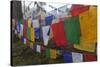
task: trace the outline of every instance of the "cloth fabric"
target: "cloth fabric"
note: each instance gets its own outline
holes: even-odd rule
[[[72,52],[72,56],[73,62],[83,62],[83,54],[80,53]]]
[[[32,26],[30,29],[30,42],[31,40],[30,44],[30,48],[34,49],[33,48],[33,45],[35,41],[35,37],[34,34],[35,36],[34,29]]]
[[[45,53],[46,58],[50,58],[50,49],[48,48],[46,48]]]
[[[40,33],[41,35],[40,30],[39,20],[38,19],[34,19],[33,21],[32,19],[32,24],[34,28],[35,34],[35,38],[38,39],[40,38]]]
[[[20,36],[23,36],[23,24],[20,24]]]
[[[90,61],[96,61],[97,60],[97,56],[93,54],[84,54],[84,61],[87,61],[85,62]]]
[[[67,42],[65,35],[64,29],[64,25],[63,21],[59,21],[59,23],[52,24],[51,27],[53,35],[53,40],[55,41],[56,45],[56,46],[60,47],[61,46],[66,46]]]
[[[28,26],[27,29],[27,37],[30,41],[31,39],[30,32],[30,28]]]
[[[29,41],[27,37],[26,40],[26,46],[29,47]]]
[[[47,46],[49,38],[48,32],[50,27],[50,26],[43,26],[42,29],[43,35],[44,45]]]
[[[71,15],[74,16],[79,16],[80,14],[81,13],[85,11],[89,10],[89,6],[79,5],[72,5],[71,10]]]
[[[37,45],[37,47],[36,51],[39,53],[41,53],[41,46],[39,45]]]
[[[26,39],[27,37],[27,22],[24,22],[23,29],[23,35]]]
[[[34,28],[39,28],[40,27],[39,24],[39,20],[38,19],[34,19],[33,21],[32,19],[32,24]]]
[[[51,24],[53,19],[53,15],[49,15],[51,16],[47,16],[45,19],[45,21],[46,25],[50,25]]]
[[[36,41],[35,40],[35,32],[33,27],[31,27],[30,30],[30,37],[32,42]]]
[[[66,39],[67,39],[69,43],[75,44],[79,44],[80,40],[80,27],[79,16],[75,16],[77,17],[72,17],[64,21],[64,30],[66,34]]]
[[[31,49],[33,49],[33,45],[34,43],[33,42],[29,42],[29,45]]]
[[[68,63],[72,63],[73,62],[72,58],[72,54],[69,52],[64,52],[64,53],[63,57],[65,62]]]
[[[26,38],[24,38],[24,44],[26,44]]]
[[[80,14],[80,22],[81,34],[80,41],[80,45],[74,45],[74,47],[80,50],[82,50],[90,52],[95,52],[96,48],[97,36],[97,7],[93,7],[93,6],[89,8],[89,11],[86,11]],[[87,22],[87,20],[88,20],[88,21]]]
[[[40,28],[34,28],[35,32],[35,38],[38,39],[40,38],[40,33],[41,35]]]
[[[57,55],[56,49],[50,49],[50,55],[52,59],[56,59]]]
[[[29,29],[31,26],[31,20],[30,16],[27,20],[28,25]]]

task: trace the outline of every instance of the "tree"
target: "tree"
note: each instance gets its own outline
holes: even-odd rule
[[[11,18],[14,18],[16,20],[22,19],[23,18],[22,11],[22,6],[21,1],[13,1],[15,0],[11,1]]]

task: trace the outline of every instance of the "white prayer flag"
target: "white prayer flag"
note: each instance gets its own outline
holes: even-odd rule
[[[23,36],[23,26],[24,25],[20,24],[21,28],[20,29],[20,36]]]
[[[24,38],[24,44],[26,44],[26,38]]]
[[[41,48],[40,45],[37,45],[37,47],[36,51],[40,53],[41,52]]]
[[[44,45],[47,46],[49,38],[48,32],[50,27],[51,26],[44,26],[42,27],[43,35]]]
[[[78,53],[72,52],[72,56],[73,62],[83,62],[83,55],[80,53]]]
[[[39,28],[39,20],[37,19],[33,20],[32,19],[32,24],[34,28]]]

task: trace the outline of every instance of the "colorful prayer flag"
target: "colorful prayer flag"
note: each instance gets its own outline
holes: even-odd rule
[[[86,11],[89,10],[89,6],[79,5],[72,5],[71,10],[71,15],[74,16],[79,16],[80,14],[81,13]]]
[[[31,28],[27,27],[27,36],[29,40],[31,40],[30,29]]]
[[[37,45],[37,47],[36,51],[39,53],[41,53],[41,46],[39,45]]]
[[[59,23],[52,24],[51,27],[53,35],[53,40],[55,41],[56,45],[56,46],[60,47],[61,46],[66,46],[67,44],[67,40],[65,36],[64,26],[64,22],[63,21],[59,21]]]
[[[31,26],[31,18],[29,17],[27,21],[29,29]]]
[[[27,37],[27,22],[24,22],[23,29],[23,35],[26,39]]]
[[[74,47],[80,50],[82,50],[90,52],[95,52],[97,39],[97,7],[95,7],[91,6],[89,9],[89,11],[86,11],[80,14],[80,22],[81,34],[80,41],[80,45],[74,45]],[[88,20],[88,21],[87,22],[87,20]]]
[[[69,43],[75,44],[79,44],[80,40],[80,29],[79,16],[75,16],[77,17],[72,17],[64,21],[64,30],[66,34],[66,38]]]
[[[52,59],[56,59],[57,58],[57,54],[56,49],[50,49],[50,55]]]
[[[40,34],[43,34],[40,32],[40,28],[34,28],[35,32],[35,38],[38,39],[40,38]]]
[[[23,24],[20,24],[20,36],[23,36]]]
[[[30,28],[30,33],[31,41],[34,42],[35,40],[35,32],[33,27]]]
[[[72,56],[73,62],[83,62],[83,54],[81,53],[72,52]]]
[[[46,48],[45,53],[46,58],[50,58],[50,49],[48,48]]]
[[[26,44],[26,38],[24,38],[24,44]]]
[[[32,19],[32,24],[34,28],[39,28],[40,27],[39,24],[39,20],[38,19],[34,19],[33,21]]]
[[[47,46],[48,44],[49,37],[48,33],[50,26],[43,26],[42,29],[43,35],[44,45]]]
[[[47,25],[51,25],[53,19],[53,15],[49,15],[51,16],[47,16],[45,19],[46,26]]]
[[[30,43],[30,48],[33,49],[33,44],[35,43],[31,42]]]
[[[72,54],[69,52],[64,52],[64,53],[63,57],[65,62],[68,63],[72,63],[73,62],[72,58]]]
[[[97,60],[97,56],[94,54],[84,54],[84,61],[87,61],[85,62],[90,61],[96,61]]]

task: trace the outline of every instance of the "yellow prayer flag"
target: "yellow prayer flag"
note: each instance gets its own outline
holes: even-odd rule
[[[34,49],[33,48],[33,42],[30,42],[30,48]]]
[[[28,18],[28,26],[30,29],[31,25],[31,18]]]
[[[31,41],[34,42],[35,40],[35,35],[34,28],[32,26],[30,29]]]
[[[33,48],[33,46],[35,39],[35,35],[34,28],[32,26],[30,29],[30,34],[31,38],[30,36],[32,42],[30,42],[30,48]]]
[[[56,59],[57,56],[56,51],[55,49],[50,49],[50,56],[52,59]]]
[[[86,11],[80,14],[80,22],[81,34],[80,41],[80,45],[74,45],[75,48],[86,51],[93,52],[95,51],[96,47],[95,46],[97,45],[95,45],[97,41],[97,7],[95,7],[91,6],[88,11]]]

